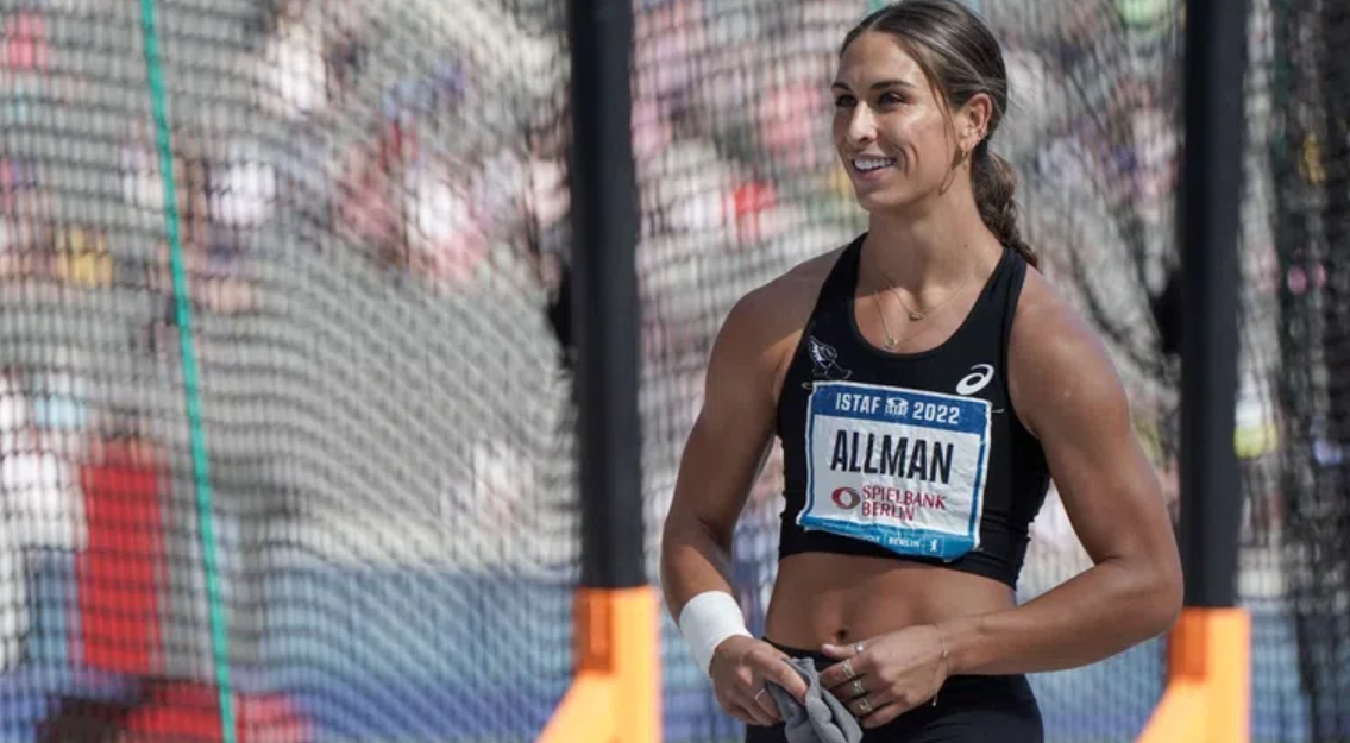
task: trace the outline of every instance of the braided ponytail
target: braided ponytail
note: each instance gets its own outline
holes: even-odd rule
[[[987,140],[980,143],[975,150],[972,165],[972,185],[977,206],[983,222],[1003,244],[1013,247],[1031,267],[1038,267],[1038,257],[1035,252],[1022,238],[1018,223],[1018,207],[1015,199],[1016,175],[1010,164],[1001,157],[989,150]]]

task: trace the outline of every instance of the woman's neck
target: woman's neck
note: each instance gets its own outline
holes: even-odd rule
[[[936,208],[907,210],[902,213],[873,213],[869,219],[868,233],[863,246],[860,266],[864,281],[879,286],[891,286],[917,295],[929,289],[948,287],[965,282],[972,274],[990,271],[1002,254],[1002,247],[980,218],[972,199],[968,209],[952,205],[951,199],[940,199]]]

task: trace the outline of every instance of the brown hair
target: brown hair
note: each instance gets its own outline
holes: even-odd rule
[[[985,23],[975,14],[955,0],[903,0],[869,14],[845,36],[841,53],[864,32],[872,31],[890,34],[911,54],[950,110],[965,105],[974,95],[987,94],[993,103],[986,136],[972,152],[972,183],[975,199],[982,220],[1001,242],[1014,248],[1032,267],[1039,263],[1035,251],[1022,239],[1018,224],[1015,196],[1016,176],[1010,164],[989,149],[988,143],[1000,122],[1007,105],[1007,74],[999,43]]]

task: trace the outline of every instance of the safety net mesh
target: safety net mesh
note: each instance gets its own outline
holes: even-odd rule
[[[1297,650],[1289,686],[1301,691],[1298,732],[1313,741],[1350,741],[1350,711],[1344,701],[1350,689],[1350,552],[1350,462],[1344,454],[1350,442],[1350,392],[1343,375],[1350,346],[1350,69],[1340,50],[1350,39],[1350,12],[1340,2],[1318,1],[1274,4],[1271,46],[1274,50],[1272,100],[1278,126],[1268,148],[1275,181],[1274,259],[1269,290],[1278,309],[1278,376],[1272,390],[1281,404],[1285,436],[1272,510],[1282,528],[1283,584]]]
[[[0,59],[0,266],[4,498],[0,533],[0,740],[71,740],[72,730],[209,740],[232,720],[235,740],[532,740],[570,681],[571,601],[579,560],[567,384],[548,310],[552,299],[539,249],[566,210],[557,141],[562,32],[552,18],[523,17],[490,3],[283,0],[5,1]]]
[[[218,739],[224,718],[238,740],[534,740],[571,679],[571,605],[579,554],[569,351],[567,13],[563,0],[0,0],[0,740],[114,740],[128,732]],[[1253,0],[1242,240],[1245,282],[1238,435],[1245,499],[1240,590],[1254,617],[1253,721],[1256,740],[1345,740],[1347,625],[1346,391],[1335,375],[1344,347],[1348,75],[1333,52],[1350,23],[1333,0]],[[681,448],[700,404],[703,368],[714,333],[737,297],[801,261],[841,244],[865,226],[830,146],[828,85],[843,33],[873,6],[864,0],[640,0],[636,12],[632,122],[641,208],[643,495],[651,575]],[[1182,11],[1169,0],[971,0],[1005,42],[1013,105],[992,146],[1018,168],[1025,232],[1045,257],[1045,270],[1109,343],[1176,510],[1175,218]],[[1161,642],[1153,642],[1087,669],[1034,677],[1050,741],[1132,740],[1156,704],[1165,678]],[[774,572],[782,464],[772,455],[735,535],[735,571],[751,628],[760,631]],[[666,740],[733,741],[742,728],[720,712],[667,617],[661,621]],[[1037,521],[1019,596],[1034,597],[1090,565],[1054,493]]]

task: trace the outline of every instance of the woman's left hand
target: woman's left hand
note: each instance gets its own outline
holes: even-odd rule
[[[825,654],[840,661],[819,673],[821,685],[844,703],[866,728],[878,727],[890,722],[900,715],[934,698],[949,675],[944,639],[936,625],[918,625],[849,645],[825,644],[822,649]]]

